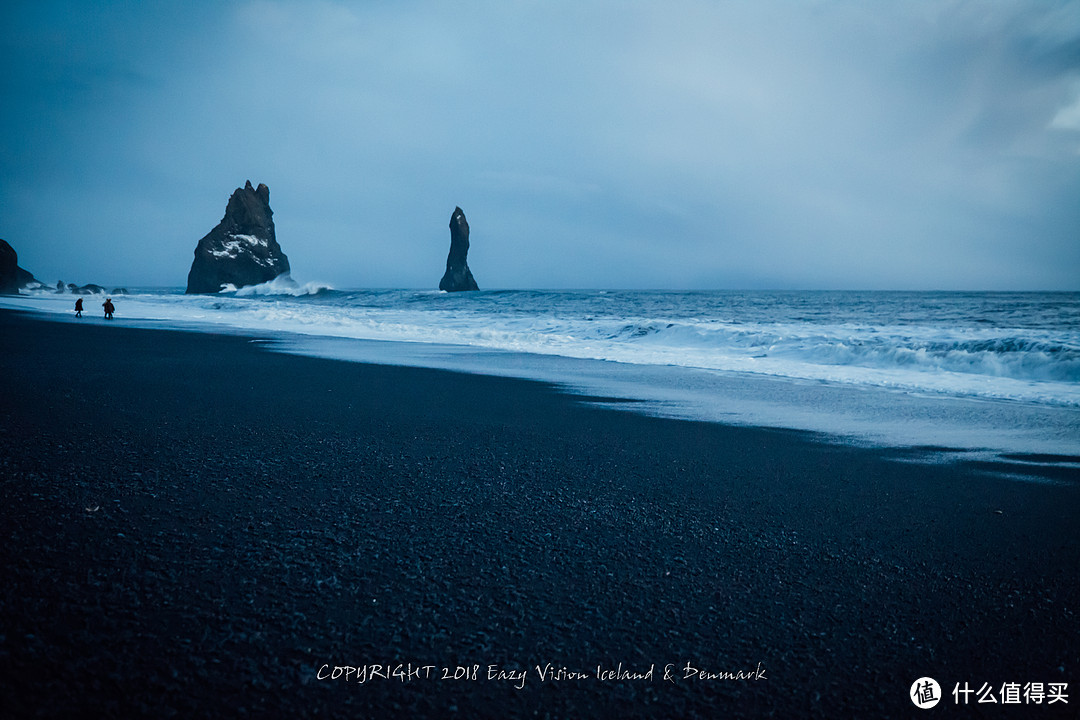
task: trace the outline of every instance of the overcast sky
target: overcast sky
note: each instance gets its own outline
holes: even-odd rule
[[[469,263],[481,288],[709,288],[1080,289],[1080,2],[734,2],[675,0],[660,2],[245,2],[53,2],[9,0],[0,6],[0,235],[18,250],[21,265],[48,282],[183,286],[198,240],[221,220],[229,194],[247,180],[269,185],[278,239],[299,282],[320,281],[339,287],[436,287],[445,267],[451,211],[461,205],[472,229]]]

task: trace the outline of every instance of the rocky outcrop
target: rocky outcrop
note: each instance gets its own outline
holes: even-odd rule
[[[29,272],[18,266],[17,252],[5,241],[0,238],[0,294],[19,294],[20,290],[26,288],[36,288],[43,285]]]
[[[290,272],[290,266],[276,239],[268,188],[264,183],[253,189],[249,180],[245,186],[234,191],[228,202],[224,217],[218,225],[199,241],[188,277],[186,293],[217,293],[227,284],[236,288],[264,283]]]
[[[32,273],[18,266],[17,271],[17,280],[21,289],[44,289],[46,285],[34,277]]]
[[[467,264],[467,255],[469,247],[469,227],[464,214],[460,207],[456,207],[449,224],[451,237],[451,243],[446,265],[446,269],[439,285],[439,289],[447,292],[468,291],[478,290],[478,286]]]
[[[62,280],[57,283],[55,290],[56,294],[62,294],[67,293],[79,295],[106,294],[106,288],[95,283],[91,283],[81,286],[71,283],[65,284]],[[42,288],[47,287],[42,284]],[[117,294],[115,290],[113,294]]]
[[[17,294],[19,293],[17,252],[5,241],[0,239],[0,294]]]
[[[106,288],[102,286],[92,283],[87,284],[83,286],[78,286],[70,282],[67,286],[67,291],[73,294],[79,295],[102,294],[106,294]]]

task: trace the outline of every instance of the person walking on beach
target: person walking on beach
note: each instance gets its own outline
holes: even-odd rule
[[[115,308],[111,300],[111,298],[107,298],[103,305],[104,313],[106,319],[112,319]]]
[[[75,311],[76,317],[82,317],[83,305],[83,298],[77,298],[75,305]]]

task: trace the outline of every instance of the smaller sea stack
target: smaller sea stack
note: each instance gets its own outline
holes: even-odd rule
[[[449,225],[451,237],[451,243],[446,265],[446,269],[439,285],[440,290],[449,292],[468,291],[474,291],[479,289],[467,264],[467,255],[469,248],[469,227],[464,213],[460,207],[456,207],[452,215]]]

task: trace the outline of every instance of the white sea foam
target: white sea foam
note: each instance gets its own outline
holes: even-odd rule
[[[137,292],[117,300],[117,320],[161,326],[208,327],[275,335],[293,334],[313,339],[292,346],[306,352],[316,338],[389,341],[415,347],[456,347],[457,363],[469,355],[468,370],[480,373],[504,365],[500,352],[615,363],[634,372],[619,372],[621,395],[658,399],[642,388],[632,393],[633,377],[643,378],[639,384],[664,385],[657,379],[680,368],[732,378],[769,378],[849,389],[875,389],[901,396],[1018,402],[1067,410],[1077,439],[1080,404],[1080,295],[906,294],[543,292],[519,291],[450,294],[433,291],[335,291],[319,283],[300,284],[283,275],[267,284],[190,297],[176,291]],[[702,403],[722,403],[714,390],[686,390],[680,378],[663,402],[696,409],[692,415],[714,419],[717,414]],[[44,292],[29,297],[2,299],[0,305],[71,314],[70,297]],[[817,424],[792,420],[807,409],[777,400],[777,406],[759,403],[756,417],[773,423],[786,415],[788,424],[821,430]],[[409,354],[433,365],[436,353],[388,351],[388,362]],[[515,362],[531,376],[543,375],[534,363]],[[597,376],[613,374],[609,363],[600,373],[587,373],[595,390]],[[756,406],[743,394],[738,401],[741,407]],[[844,392],[845,402],[867,396]],[[348,357],[349,352],[334,344],[336,354]]]
[[[744,313],[744,318],[640,315],[621,310],[643,310],[641,298],[631,297],[625,308],[595,312],[596,301],[611,302],[611,295],[553,293],[555,302],[531,292],[518,299],[505,292],[488,302],[471,303],[461,296],[421,292],[334,293],[325,283],[298,283],[285,274],[269,282],[237,289],[228,285],[218,295],[194,296],[160,292],[142,293],[124,297],[120,317],[232,326],[241,329],[372,340],[431,343],[655,366],[673,366],[965,396],[1080,406],[1080,331],[1044,322],[1035,328],[935,322],[830,322],[828,317],[809,320],[778,311],[775,321]],[[57,304],[54,295],[43,293],[19,302],[54,311],[66,311],[67,300]]]
[[[271,296],[281,296],[298,297],[317,294],[333,289],[330,285],[314,282],[309,282],[301,285],[292,279],[290,274],[285,273],[265,283],[237,288],[234,284],[224,284],[220,293],[230,293],[238,297]]]

